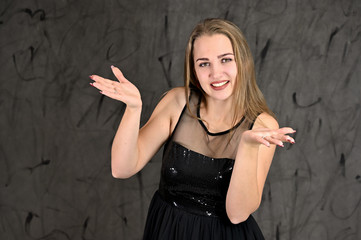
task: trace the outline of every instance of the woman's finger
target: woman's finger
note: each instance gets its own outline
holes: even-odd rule
[[[267,136],[263,138],[269,142],[269,143],[279,145],[277,146],[283,147],[284,147],[284,146],[283,142],[279,139],[275,138],[272,136]]]
[[[285,141],[290,142],[292,144],[296,143],[295,142],[294,138],[291,137],[287,135],[285,137]]]
[[[115,81],[109,80],[96,75],[92,75],[91,78],[94,82],[89,84],[92,85],[94,87],[98,88],[99,90],[103,91],[116,92],[114,93],[121,91],[122,87],[120,83]]]
[[[104,82],[113,81],[102,77],[98,75],[91,75],[89,76],[90,78],[91,79],[98,82]]]
[[[260,143],[268,147],[270,147],[270,142],[265,138],[268,136],[263,135],[258,138],[258,139]]]
[[[108,87],[112,85],[114,85],[114,83],[118,83],[112,80],[107,79],[97,75],[92,75],[90,76],[89,76],[92,80],[102,85],[108,86]]]
[[[122,83],[129,82],[124,76],[122,72],[121,73],[120,69],[112,65],[111,68],[113,73],[116,77],[119,82]]]
[[[272,137],[272,138],[276,140],[278,140],[280,141],[277,141],[277,144],[281,142],[289,142],[293,144],[295,143],[295,141],[291,136],[284,134],[275,134],[270,136]]]
[[[104,91],[100,91],[100,93],[108,97],[113,99],[118,100],[124,103],[124,99],[122,95],[119,94],[114,92]]]
[[[285,134],[289,134],[294,133],[297,131],[289,127],[284,127],[277,130],[279,133]]]
[[[94,87],[95,87],[101,91],[113,92],[115,93],[119,92],[119,88],[118,88],[114,85],[110,84],[106,84],[97,82],[95,82],[90,84]]]

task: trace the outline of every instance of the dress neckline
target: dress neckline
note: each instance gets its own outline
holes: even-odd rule
[[[226,134],[235,129],[244,121],[245,117],[243,116],[241,120],[235,125],[231,128],[227,130],[219,132],[214,133],[209,131],[202,120],[201,121],[200,115],[200,111],[201,97],[202,97],[200,94],[199,99],[197,106],[197,113],[198,121],[201,125],[208,135],[213,136],[217,136]]]

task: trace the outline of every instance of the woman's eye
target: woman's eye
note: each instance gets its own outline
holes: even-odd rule
[[[223,63],[229,62],[233,60],[232,58],[224,58],[220,61]]]
[[[199,66],[202,67],[209,66],[209,63],[207,62],[202,62],[204,63],[200,63]]]

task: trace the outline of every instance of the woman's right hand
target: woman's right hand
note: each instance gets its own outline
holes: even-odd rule
[[[91,75],[90,77],[94,82],[90,84],[101,91],[99,92],[113,99],[121,101],[127,105],[127,107],[134,109],[138,109],[142,107],[142,102],[140,93],[136,86],[127,80],[122,73],[117,67],[111,66],[111,68],[118,81],[109,80],[99,76],[95,75]]]

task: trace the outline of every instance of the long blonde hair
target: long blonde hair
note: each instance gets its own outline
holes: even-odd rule
[[[244,36],[239,28],[231,22],[221,19],[206,19],[198,24],[193,30],[189,38],[185,54],[184,77],[186,94],[187,108],[190,109],[189,100],[190,89],[197,89],[203,95],[203,99],[205,99],[204,94],[205,94],[199,83],[195,72],[193,55],[194,41],[201,36],[205,35],[222,34],[230,39],[233,49],[238,73],[235,86],[233,92],[233,127],[243,115],[248,122],[253,122],[259,114],[265,112],[274,117],[274,115],[268,107],[262,93],[258,87],[256,82],[254,64],[253,58],[249,47]]]

